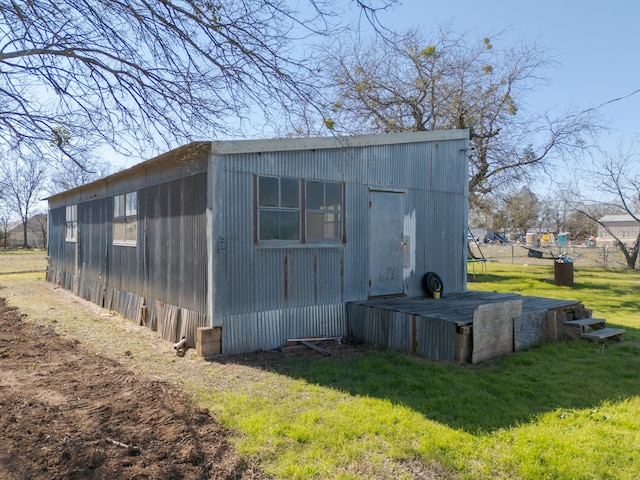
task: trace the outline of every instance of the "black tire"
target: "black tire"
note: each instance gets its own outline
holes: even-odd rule
[[[422,279],[422,285],[423,289],[427,294],[432,295],[435,291],[440,292],[441,296],[443,293],[443,284],[441,279],[437,273],[433,272],[427,272]]]

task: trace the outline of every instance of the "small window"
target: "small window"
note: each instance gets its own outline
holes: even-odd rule
[[[70,242],[77,242],[77,205],[71,205],[66,207],[65,214],[65,241]]]
[[[623,231],[622,234],[622,238],[628,238],[630,237],[629,232],[630,231]]]
[[[306,181],[306,237],[307,241],[332,242],[342,242],[343,213],[343,188],[342,183],[328,182]]]
[[[136,246],[137,242],[137,192],[132,192],[120,195],[114,197],[113,232],[113,244]]]
[[[258,238],[260,242],[300,241],[300,181],[295,179],[271,177],[258,177]]]

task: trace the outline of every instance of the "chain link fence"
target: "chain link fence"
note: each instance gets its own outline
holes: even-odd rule
[[[574,261],[576,266],[618,269],[623,269],[627,267],[624,256],[618,247],[608,246],[598,246],[588,247],[584,245],[571,245],[561,248],[554,245],[534,247],[517,244],[476,244],[471,242],[469,246],[473,255],[477,258],[484,258],[489,262],[537,265],[550,265],[554,257],[564,253]],[[541,252],[543,258],[537,258],[537,252]]]

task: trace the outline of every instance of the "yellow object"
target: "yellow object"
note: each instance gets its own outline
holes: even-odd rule
[[[440,297],[440,293],[439,291],[435,291],[434,293],[433,291],[433,298],[435,299],[439,299]]]

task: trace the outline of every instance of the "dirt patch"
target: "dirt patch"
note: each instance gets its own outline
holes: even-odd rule
[[[60,336],[50,327],[42,327],[23,320],[24,315],[0,298],[0,430],[2,436],[0,454],[0,479],[210,479],[261,479],[267,477],[257,469],[243,462],[226,440],[228,432],[219,426],[207,411],[194,408],[184,394],[168,384],[135,373],[123,365],[92,353],[76,340],[68,340]]]

